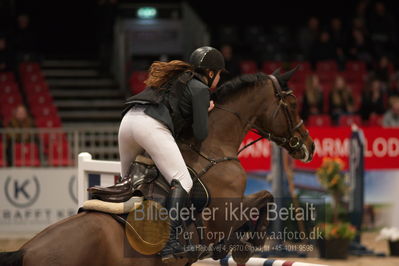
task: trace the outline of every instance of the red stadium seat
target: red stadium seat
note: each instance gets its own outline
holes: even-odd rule
[[[1,94],[0,101],[1,113],[3,117],[4,123],[5,124],[7,124],[12,117],[14,112],[15,108],[22,103],[21,95],[20,94],[12,93],[14,94],[2,95]]]
[[[5,83],[0,83],[0,95],[9,94],[19,94],[19,91],[17,83],[13,82],[3,82]]]
[[[58,116],[58,112],[57,107],[53,104],[49,104],[51,105],[40,105],[32,106],[30,110],[34,117],[46,117],[51,116],[49,117]]]
[[[370,115],[367,125],[367,126],[374,127],[381,127],[382,125],[383,115],[373,114],[371,115]]]
[[[22,77],[22,81],[26,87],[27,84],[34,83],[44,83],[45,81],[45,79],[43,75],[39,72],[40,73],[31,73],[23,74]]]
[[[24,85],[24,89],[27,94],[38,93],[44,92],[49,90],[47,83],[43,82],[38,82],[34,83],[29,83]]]
[[[144,82],[148,77],[148,72],[146,71],[133,71],[130,77],[130,82],[129,80],[131,92],[134,94],[136,94],[144,90],[146,86],[144,83]]]
[[[367,75],[366,63],[359,61],[348,61],[345,66],[346,72],[345,70],[344,76],[348,83],[354,83],[363,84]]]
[[[19,65],[19,71],[24,74],[27,73],[36,73],[40,72],[40,65],[38,63],[34,62],[24,62]]]
[[[317,76],[318,75],[320,82],[325,84],[328,83],[332,85],[334,82],[336,78],[336,77],[339,73],[338,71],[332,70],[330,71],[316,71]]]
[[[303,61],[295,61],[291,62],[291,68],[293,68],[297,66],[299,66],[298,70],[295,73],[290,80],[291,80],[294,82],[305,82],[308,75],[310,75],[312,72],[311,66],[309,62]]]
[[[294,94],[298,97],[303,95],[305,88],[305,82],[296,82],[291,79],[288,83],[288,87],[292,90],[293,90]]]
[[[312,70],[310,63],[306,61],[292,61],[291,64],[291,68],[293,68],[297,66],[298,65],[300,66],[297,72],[297,73],[300,72],[304,71],[305,72],[311,72]]]
[[[302,72],[298,72],[294,74],[290,80],[291,81],[297,83],[305,83],[306,81],[306,79],[311,72],[306,73]]]
[[[64,141],[60,142],[53,142],[49,148],[48,155],[48,159],[49,165],[54,166],[67,166],[72,165],[72,161],[70,158],[70,151],[69,146],[67,141]]]
[[[353,93],[360,94],[361,96],[362,91],[364,86],[363,83],[349,83],[348,81],[348,85],[351,89]]]
[[[59,143],[68,142],[67,140],[67,136],[64,132],[60,132],[56,131],[58,132],[44,133],[40,133],[39,135],[39,139],[40,139],[44,154],[48,155],[49,154],[50,146],[53,146],[55,142],[56,143]]]
[[[257,73],[258,71],[257,63],[255,61],[251,60],[245,60],[240,62],[240,70],[241,74],[248,74]]]
[[[6,82],[15,82],[15,77],[13,73],[11,72],[1,72],[0,75],[0,84]]]
[[[35,119],[36,123],[36,126],[40,128],[57,128],[61,127],[61,119],[57,116],[53,116],[55,117],[39,117]]]
[[[4,107],[11,108],[9,107],[13,108],[18,105],[22,103],[22,99],[20,94],[18,93],[11,93],[13,94],[3,95],[0,100],[0,104]]]
[[[328,96],[333,87],[333,82],[320,82],[320,84],[322,88],[323,94],[327,95]]]
[[[49,93],[47,92],[40,92],[42,93],[34,94],[30,95],[30,96],[28,99],[28,101],[31,107],[33,108],[36,106],[42,105],[43,106],[48,106],[53,105],[53,100]]]
[[[346,71],[351,72],[362,72],[362,73],[366,72],[366,64],[364,62],[360,61],[348,61],[345,66]]]
[[[360,72],[353,72],[347,71],[343,73],[342,73],[345,79],[348,83],[352,83],[360,84],[362,87],[364,84],[367,76],[367,72],[362,73]]]
[[[358,115],[342,115],[339,119],[338,124],[341,126],[352,126],[350,125],[355,124],[359,126],[363,125],[362,124],[362,121],[360,116]]]
[[[39,166],[40,164],[38,148],[36,144],[34,143],[16,143],[14,147],[14,165],[17,166]]]
[[[331,124],[331,119],[329,115],[310,115],[307,121],[307,126],[312,127],[330,127],[332,123]]]
[[[8,125],[13,116],[14,108],[17,106],[1,106],[1,110],[0,108],[2,122],[4,126]]]
[[[319,72],[337,72],[338,70],[338,66],[336,62],[336,61],[331,60],[327,60],[325,61],[320,61],[316,63],[316,71]]]
[[[262,72],[266,73],[267,74],[271,74],[277,69],[282,66],[282,62],[278,61],[267,61],[263,63],[262,68]]]

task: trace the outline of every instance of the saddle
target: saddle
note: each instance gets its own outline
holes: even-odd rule
[[[104,207],[99,212],[104,212],[109,214],[124,226],[131,238],[128,237],[129,243],[133,249],[141,253],[150,255],[164,246],[158,243],[163,236],[164,231],[161,226],[151,226],[150,222],[141,223],[137,227],[134,220],[129,220],[129,212],[134,209],[135,203],[155,202],[165,207],[172,187],[162,175],[150,158],[139,155],[130,167],[128,176],[131,185],[130,189],[122,194],[115,194],[112,189],[102,188],[98,190],[91,188],[89,189],[93,199],[115,203],[122,203],[121,209],[131,210],[124,212],[116,212],[104,211]],[[190,265],[199,259],[210,257],[214,259],[220,259],[226,256],[228,251],[223,240],[216,244],[208,246],[201,234],[198,228],[205,228],[200,213],[210,204],[211,198],[207,188],[200,178],[204,174],[215,164],[231,160],[238,160],[234,157],[225,157],[218,159],[210,159],[201,153],[199,154],[209,161],[209,164],[198,173],[188,165],[188,169],[194,185],[190,191],[189,198],[193,207],[195,208],[195,219],[184,221],[183,224],[184,231],[195,232],[197,237],[193,239],[185,239],[180,235],[180,242],[184,242],[186,247],[190,247],[187,254],[188,261],[188,265]],[[99,209],[88,208],[82,208],[81,211],[99,211]],[[153,241],[147,241],[148,238]],[[165,237],[168,239],[169,235]]]
[[[141,196],[148,200],[152,200],[157,202],[163,206],[165,206],[171,187],[167,180],[162,175],[155,165],[151,158],[139,155],[130,167],[128,177],[131,181],[131,188],[123,193],[116,194],[111,190],[107,190],[107,188],[90,188],[87,190],[91,193],[92,199],[96,199],[109,202],[126,202],[132,197],[137,196]],[[208,206],[210,202],[210,195],[204,183],[199,179],[195,170],[188,166],[189,173],[193,181],[193,185],[189,197],[197,212],[201,212],[204,208]]]
[[[150,158],[139,155],[131,165],[129,171],[130,189],[121,193],[115,194],[112,189],[102,188],[88,188],[93,200],[86,201],[81,211],[98,211],[107,213],[123,225],[128,232],[130,237],[129,242],[133,248],[143,254],[154,254],[154,250],[157,250],[164,245],[159,245],[158,240],[163,237],[162,233],[166,232],[169,234],[168,230],[162,230],[162,223],[151,227],[150,222],[137,225],[129,222],[128,215],[133,210],[136,203],[140,204],[145,204],[149,202],[155,202],[165,207],[172,187],[162,175]],[[190,191],[189,198],[191,204],[195,211],[194,215],[198,215],[210,204],[210,195],[204,183],[198,178],[198,174],[190,167],[188,167],[194,185]],[[190,250],[188,257],[190,262],[193,263],[198,259],[208,255],[207,251]],[[191,229],[203,226],[202,221],[198,216],[197,219],[183,222],[186,231],[190,225]],[[93,208],[88,203],[97,201],[105,203],[108,208]],[[117,211],[108,205],[119,205],[118,209],[122,209],[125,211]],[[191,239],[189,240],[180,239],[188,246],[192,245]],[[170,239],[168,234],[165,239]],[[151,239],[151,241],[146,240]]]

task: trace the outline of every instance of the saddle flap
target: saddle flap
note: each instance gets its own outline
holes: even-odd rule
[[[166,179],[162,176],[154,164],[149,164],[154,161],[147,157],[141,156],[140,155],[132,165],[131,171],[131,175],[133,182],[133,188],[142,191],[145,198],[154,199],[165,196],[165,200],[170,191],[170,185]],[[190,167],[187,168],[193,181],[193,185],[189,197],[198,212],[202,211],[205,207],[209,205],[210,197],[208,190],[201,180],[197,176],[196,171]],[[158,200],[158,202],[166,202],[163,200]]]

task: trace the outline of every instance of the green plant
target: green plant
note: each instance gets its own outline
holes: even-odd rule
[[[344,239],[353,240],[356,235],[356,228],[352,225],[350,223],[342,222],[337,222],[335,223],[323,223],[318,225],[318,227],[321,233],[322,238],[327,240],[334,239]]]
[[[347,186],[345,183],[345,176],[343,173],[344,163],[341,159],[337,158],[333,158],[325,157],[323,160],[322,164],[317,170],[316,174],[321,184],[328,192],[333,193],[338,193],[343,194],[347,191]]]
[[[343,200],[344,196],[348,190],[348,186],[345,182],[345,175],[343,172],[344,166],[344,162],[338,158],[334,158],[324,157],[322,164],[316,173],[318,179],[321,184],[332,197],[334,202],[333,209],[333,222],[338,222],[338,218],[339,212],[343,208],[344,204]]]

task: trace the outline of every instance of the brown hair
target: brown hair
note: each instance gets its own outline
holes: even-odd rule
[[[176,77],[180,74],[184,72],[193,72],[194,70],[193,66],[183,61],[179,60],[173,60],[169,62],[164,62],[156,61],[150,66],[149,71],[149,76],[144,82],[147,86],[162,89],[163,85],[164,85],[170,80]]]

